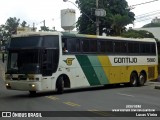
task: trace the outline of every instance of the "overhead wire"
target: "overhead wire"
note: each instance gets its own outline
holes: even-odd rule
[[[134,17],[136,18],[135,22],[139,22],[146,21],[152,19],[156,17],[159,17],[160,13],[160,11],[155,12],[157,13],[150,12],[150,14],[147,14],[137,18],[138,17]],[[152,13],[152,14],[151,15],[151,13]]]
[[[154,15],[155,17],[159,17],[160,11],[160,10],[157,10],[153,11],[139,15],[134,18],[137,19],[133,22],[135,23],[139,22],[148,21],[148,20],[153,19]],[[136,6],[142,5],[154,2],[158,1],[160,0],[151,0],[153,1],[149,1],[137,4],[129,6],[130,8],[134,8]],[[151,18],[151,16],[152,16],[152,17]]]
[[[160,12],[160,10],[155,10],[157,11],[153,11],[139,15],[135,16],[136,19],[139,19],[145,17],[149,15],[155,14]]]
[[[130,8],[141,5],[150,3],[155,2],[160,0],[153,0],[151,1],[146,2],[133,5],[132,5],[128,7],[132,7]]]

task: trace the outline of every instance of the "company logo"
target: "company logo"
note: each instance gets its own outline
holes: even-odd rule
[[[73,65],[72,64],[72,61],[76,58],[67,58],[66,60],[62,60],[69,66]]]
[[[135,58],[125,57],[115,57],[114,59],[114,63],[137,63],[138,59],[137,61],[137,58],[133,57]]]
[[[2,117],[11,117],[11,112],[2,112]]]

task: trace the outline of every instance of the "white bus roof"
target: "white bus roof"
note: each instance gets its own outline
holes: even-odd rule
[[[125,38],[121,37],[107,36],[101,36],[93,35],[81,34],[77,34],[65,32],[26,32],[24,33],[19,34],[11,36],[14,37],[21,37],[34,36],[38,36],[53,35],[57,35],[62,34],[60,35],[75,37],[93,38],[97,39],[95,38],[102,39],[117,40],[121,40],[126,41],[124,40],[129,41],[135,41],[144,42],[142,41],[147,42],[155,42],[155,39],[153,38]]]

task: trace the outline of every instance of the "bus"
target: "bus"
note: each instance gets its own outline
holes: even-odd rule
[[[131,38],[114,37],[104,36],[89,35],[79,34],[75,34],[64,32],[35,32],[31,33],[18,34],[12,37],[9,44],[8,51],[7,65],[6,69],[5,78],[5,84],[7,89],[27,91],[32,95],[36,94],[37,91],[49,91],[54,90],[62,94],[65,88],[80,88],[84,87],[105,85],[112,84],[127,84],[131,86],[143,86],[147,80],[153,80],[158,78],[158,57],[156,41],[150,38],[137,39]]]

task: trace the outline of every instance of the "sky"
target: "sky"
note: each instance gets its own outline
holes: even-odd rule
[[[24,20],[31,26],[35,23],[35,26],[39,28],[40,26],[44,26],[43,25],[42,21],[45,20],[46,22],[46,27],[47,25],[50,29],[54,27],[55,27],[56,30],[60,31],[64,30],[61,27],[61,22],[60,13],[61,9],[64,9],[71,8],[76,10],[76,21],[80,15],[80,11],[79,10],[75,5],[71,3],[72,1],[74,4],[75,0],[69,0],[70,2],[63,2],[63,0],[0,0],[0,25],[3,24],[5,24],[6,20],[10,17],[13,17],[20,18],[21,22]],[[132,27],[137,28],[141,27],[145,24],[150,23],[153,18],[158,17],[160,18],[160,12],[159,8],[160,4],[160,0],[154,2],[142,5],[135,6],[133,10],[132,8],[132,12],[134,12],[137,19],[134,23],[134,25],[128,25],[128,27]],[[125,0],[127,1],[129,6],[138,4],[150,1],[154,1],[152,0]],[[142,19],[143,18],[137,18],[144,14],[153,12],[152,17],[151,15]]]

